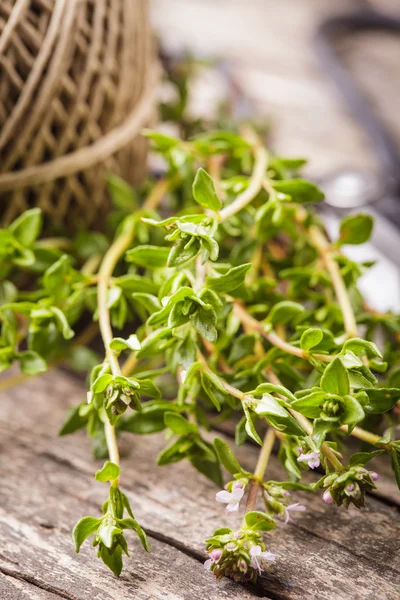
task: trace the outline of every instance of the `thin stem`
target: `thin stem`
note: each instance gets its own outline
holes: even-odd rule
[[[70,250],[73,244],[72,240],[68,238],[58,237],[52,238],[45,238],[36,242],[36,245],[42,247],[40,248],[53,249]]]
[[[96,255],[93,255],[89,258],[87,260],[83,265],[81,269],[81,273],[85,275],[93,275],[97,270],[100,264],[102,259],[102,255],[98,254],[94,254]]]
[[[331,246],[322,231],[317,226],[313,225],[308,230],[312,243],[320,255],[330,276],[337,300],[342,312],[345,330],[348,337],[357,337],[358,334],[357,329],[356,320],[347,289],[345,285],[338,265],[333,256]]]
[[[273,331],[266,331],[263,324],[250,315],[242,305],[235,301],[233,310],[236,315],[244,325],[248,328],[258,332],[273,345],[290,354],[306,360],[310,360],[310,355],[301,349],[283,340]],[[323,362],[331,362],[334,357],[322,354],[315,353],[313,357]]]
[[[274,444],[275,438],[275,433],[272,428],[268,428],[265,434],[262,446],[259,454],[258,459],[254,473],[254,479],[251,480],[249,487],[249,491],[246,506],[246,513],[253,511],[255,507],[258,493],[261,484],[263,480],[264,476]]]
[[[122,256],[132,243],[134,231],[132,226],[115,240],[105,255],[99,270],[98,289],[98,300],[99,322],[100,330],[104,345],[107,358],[113,375],[117,376],[121,375],[121,371],[118,359],[110,347],[113,336],[110,319],[109,309],[107,305],[109,284],[116,265]],[[116,437],[115,428],[107,419],[104,425],[106,439],[110,460],[118,465],[120,464],[119,451]],[[119,482],[119,477],[110,483],[116,487]]]
[[[251,130],[245,135],[253,148],[255,160],[253,172],[250,178],[248,187],[229,205],[222,209],[219,214],[219,221],[222,222],[226,220],[247,206],[258,194],[262,188],[263,181],[268,164],[268,154],[261,141],[255,133]]]
[[[107,307],[109,285],[111,280],[114,269],[121,257],[132,243],[134,235],[134,228],[132,224],[112,244],[105,255],[100,267],[98,275],[98,287],[97,292],[98,302],[99,322],[100,330],[105,348],[106,355],[113,375],[118,376],[122,374],[118,359],[110,347],[113,336],[108,305]],[[177,181],[162,179],[154,187],[152,191],[143,204],[143,209],[147,210],[156,208],[167,191]],[[116,437],[115,428],[106,418],[105,426],[105,433],[108,450],[111,461],[118,465],[120,464],[119,451]],[[129,363],[124,365],[126,371],[131,367],[136,359],[132,358]],[[119,482],[119,477],[110,483],[116,487]]]
[[[243,401],[246,395],[246,394],[228,383],[223,379],[217,375],[209,368],[207,364],[206,359],[199,349],[197,355],[199,362],[201,362],[205,370],[206,371],[212,374],[218,378],[225,391],[231,395],[237,398],[241,401]]]
[[[225,160],[225,155],[221,154],[215,154],[217,155],[212,155],[209,159],[208,163],[209,173],[214,183],[216,193],[218,197],[223,201],[225,194],[221,187],[221,168]]]
[[[356,426],[352,431],[350,435],[351,435],[363,441],[373,445],[377,444],[381,440],[381,436],[377,435]],[[348,425],[343,425],[340,429],[348,433]]]

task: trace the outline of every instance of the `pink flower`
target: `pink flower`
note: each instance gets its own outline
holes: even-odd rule
[[[250,552],[251,560],[250,565],[255,569],[257,569],[260,576],[263,570],[260,564],[260,561],[264,561],[275,562],[276,556],[270,552],[261,550],[261,546],[255,545],[250,548]]]
[[[377,481],[379,478],[379,474],[375,472],[370,472],[370,476],[373,481]]]
[[[323,500],[327,503],[333,503],[333,499],[331,494],[329,490],[326,490],[323,495]]]
[[[216,501],[218,502],[227,504],[226,513],[229,513],[238,511],[240,502],[245,492],[242,482],[235,482],[232,487],[232,492],[228,492],[227,490],[222,490],[216,494]]]
[[[299,511],[297,512],[302,512],[306,511],[306,506],[302,505],[299,503],[295,503],[285,507],[285,524],[289,523],[296,523],[296,520],[292,519],[290,516],[290,512],[294,512]]]
[[[302,453],[297,459],[297,462],[307,462],[309,467],[309,468],[313,469],[319,467],[320,463],[320,456],[319,452],[315,451],[306,454]]]
[[[204,566],[205,570],[210,570],[212,565],[218,562],[222,555],[222,550],[218,549],[215,549],[211,551],[209,559],[205,561]]]

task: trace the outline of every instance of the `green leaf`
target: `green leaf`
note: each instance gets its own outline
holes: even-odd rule
[[[245,423],[245,430],[248,436],[254,440],[254,441],[260,445],[262,445],[262,441],[255,428],[250,412],[248,408],[245,404],[243,404],[243,408],[245,415],[246,420]]]
[[[96,480],[101,482],[112,481],[117,480],[120,475],[120,467],[114,463],[110,461],[106,461],[101,469],[96,472],[95,477]]]
[[[304,431],[293,417],[288,412],[285,408],[281,406],[275,398],[269,394],[264,394],[260,400],[259,400],[255,409],[256,414],[264,416],[269,424],[275,429],[283,432],[289,435],[304,435]]]
[[[268,321],[273,324],[285,324],[304,311],[304,307],[300,304],[290,301],[281,301],[274,305],[270,311],[267,318]]]
[[[19,355],[20,367],[22,372],[27,375],[36,375],[43,372],[47,371],[47,364],[45,360],[36,352],[31,350],[27,350]]]
[[[86,516],[79,520],[73,528],[72,537],[75,548],[75,552],[78,553],[84,541],[91,535],[95,533],[98,529],[102,519],[89,516]]]
[[[251,263],[248,263],[230,268],[227,272],[222,275],[216,276],[206,276],[206,286],[219,293],[230,292],[236,289],[244,282],[246,274],[251,267]]]
[[[197,331],[208,341],[212,343],[216,341],[218,334],[215,326],[217,321],[217,317],[215,311],[211,305],[206,305],[204,306],[200,306],[194,313],[189,316],[190,321]]]
[[[161,392],[151,379],[146,378],[142,379],[137,380],[140,386],[140,394],[146,396],[157,399],[161,398]]]
[[[225,390],[221,384],[219,378],[212,373],[208,372],[203,372],[201,375],[202,383],[204,390],[213,403],[217,410],[219,411],[221,410],[220,401],[218,394],[225,396],[227,394]]]
[[[136,292],[131,295],[132,299],[138,302],[150,313],[157,312],[163,308],[157,296],[147,293]]]
[[[223,486],[223,481],[220,466],[215,456],[213,461],[208,460],[208,456],[203,454],[191,454],[189,459],[193,466],[201,473],[216,484],[219,488]],[[208,449],[213,450],[213,447],[209,444],[204,442],[204,444]]]
[[[216,193],[213,181],[209,174],[202,168],[199,168],[197,172],[193,183],[192,190],[194,198],[198,204],[214,211],[219,211],[222,207],[222,203]]]
[[[396,368],[389,374],[388,379],[388,386],[391,388],[400,388],[400,367]]]
[[[118,525],[123,529],[129,529],[134,530],[137,534],[141,542],[143,547],[147,552],[151,552],[151,547],[147,536],[145,532],[139,524],[134,518],[125,518],[118,521]]]
[[[386,451],[382,449],[383,450],[378,450],[371,452],[360,452],[353,454],[350,458],[349,463],[351,466],[356,465],[363,465],[365,464],[377,456],[384,453]]]
[[[289,399],[291,402],[296,400],[296,396],[286,388],[283,386],[270,383],[262,383],[251,393],[257,395],[268,394],[274,392],[278,394],[282,395]]]
[[[172,463],[177,462],[181,460],[188,455],[193,445],[193,442],[188,441],[187,438],[179,438],[160,452],[157,458],[157,464],[161,466]]]
[[[356,215],[349,215],[343,218],[340,225],[340,236],[338,242],[339,245],[348,244],[363,244],[370,238],[373,227],[373,218],[367,214],[358,214]]]
[[[151,326],[156,326],[161,324],[167,321],[170,313],[172,309],[178,302],[182,302],[189,298],[196,298],[196,294],[192,288],[185,286],[183,286],[173,294],[166,298],[166,302],[161,310],[152,314],[148,319],[147,324]]]
[[[196,433],[198,431],[198,427],[195,424],[189,423],[187,419],[180,415],[176,413],[172,412],[166,412],[164,416],[164,421],[166,426],[170,428],[175,434],[180,435],[188,435],[192,433]]]
[[[337,429],[337,422],[332,422],[317,418],[313,424],[313,428],[312,439],[318,448],[320,448],[325,439],[326,435],[333,430]]]
[[[341,360],[337,356],[326,368],[321,379],[320,385],[323,390],[329,393],[336,394],[340,396],[348,395],[350,391],[350,386],[348,373]]]
[[[323,337],[323,333],[320,329],[316,328],[310,328],[305,330],[302,335],[300,341],[300,345],[301,349],[307,352],[312,348],[316,346],[322,341]]]
[[[395,448],[391,448],[390,452],[391,464],[394,473],[398,488],[400,489],[400,457],[398,452]]]
[[[301,179],[291,179],[293,180],[279,181],[273,181],[272,184],[275,190],[280,193],[290,196],[293,202],[300,203],[318,202],[324,199],[324,194],[321,189],[312,183]]]
[[[141,349],[137,353],[137,358],[143,358],[156,355],[163,351],[170,346],[175,343],[176,339],[172,335],[172,329],[167,327],[167,328],[158,329],[144,339],[141,343]]]
[[[127,261],[146,268],[156,268],[165,267],[167,264],[170,248],[161,246],[141,245],[142,246],[137,246],[127,251],[126,256]]]
[[[359,338],[353,338],[345,342],[343,346],[342,352],[350,351],[356,355],[359,356],[366,354],[369,356],[376,356],[382,359],[382,354],[376,344],[370,341]]]
[[[243,333],[245,334],[238,335],[233,341],[230,346],[230,350],[228,360],[229,364],[235,364],[243,358],[247,356],[251,356],[254,352],[254,347],[256,339],[254,334],[250,333],[249,334]]]
[[[104,563],[116,576],[120,575],[123,567],[122,554],[122,550],[121,546],[117,546],[112,552],[104,544],[99,552],[99,556]]]
[[[100,393],[104,391],[113,380],[114,379],[112,375],[110,374],[103,374],[96,378],[91,387],[91,389],[95,394]]]
[[[158,150],[163,152],[179,145],[180,144],[180,140],[156,131],[154,131],[147,129],[141,131],[142,134],[153,142],[154,148]]]
[[[112,174],[107,177],[108,191],[112,200],[113,205],[117,208],[122,210],[131,211],[137,209],[137,204],[135,192],[131,186],[121,178]]]
[[[115,351],[121,351],[127,349],[132,351],[136,351],[140,350],[141,346],[139,341],[136,335],[132,334],[127,339],[119,338],[113,338],[110,344],[110,348]]]
[[[360,422],[365,418],[365,414],[363,408],[356,398],[352,396],[344,396],[344,412],[339,421],[343,424],[356,424]]]
[[[242,468],[235,457],[233,452],[229,446],[226,442],[219,438],[214,438],[214,445],[219,459],[223,466],[233,475],[237,474],[242,472]]]
[[[294,410],[299,412],[305,416],[309,418],[319,418],[321,411],[321,404],[323,404],[326,394],[323,390],[316,390],[294,401],[291,406]]]
[[[67,435],[73,433],[83,427],[87,424],[88,419],[87,415],[81,416],[80,411],[82,405],[79,404],[71,408],[65,421],[59,431],[58,435],[61,436]]]
[[[122,420],[119,425],[119,429],[138,434],[149,434],[165,430],[164,415],[166,411],[170,412],[176,408],[170,401],[163,401],[157,400],[144,403],[143,406],[143,411],[140,413],[136,412],[132,414],[126,419]]]
[[[52,296],[57,300],[63,299],[69,295],[71,290],[71,286],[69,278],[69,274],[71,269],[71,258],[67,255],[62,255],[60,259],[49,267],[44,274],[43,279],[43,285],[48,295]]]
[[[167,266],[170,268],[176,268],[185,265],[191,261],[199,254],[200,250],[200,242],[196,241],[192,243],[186,239],[179,239],[174,245],[171,249],[168,257]]]
[[[64,339],[68,340],[74,337],[74,332],[70,327],[67,320],[65,314],[58,308],[53,305],[50,309],[54,316],[56,321],[57,327],[62,334]]]
[[[363,390],[368,398],[367,402],[362,404],[366,413],[373,414],[380,414],[385,413],[392,409],[400,399],[400,389],[396,388],[368,388]]]
[[[258,400],[255,410],[256,414],[279,416],[285,418],[288,416],[287,410],[279,404],[279,403],[271,394],[265,393],[260,400]]]
[[[34,208],[27,210],[10,225],[9,229],[13,234],[14,236],[22,246],[31,247],[38,237],[42,227],[42,214],[40,208]]]
[[[235,427],[235,443],[237,446],[241,446],[247,439],[246,422],[246,416],[243,416],[238,422],[236,426]]]
[[[118,538],[122,534],[122,529],[116,526],[114,521],[103,520],[98,530],[97,534],[103,544],[106,548],[111,549],[114,545]]]
[[[245,514],[245,520],[247,528],[256,531],[270,531],[276,528],[276,524],[273,518],[269,515],[265,513],[257,511],[252,511]]]

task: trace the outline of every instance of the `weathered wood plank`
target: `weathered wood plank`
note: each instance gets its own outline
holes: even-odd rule
[[[10,575],[5,575],[4,573],[0,573],[0,591],[2,600],[59,600],[59,596],[37,587],[34,584],[15,577],[13,568],[9,568],[5,567],[5,572],[13,573]]]
[[[64,405],[78,401],[84,394],[84,389],[62,373],[50,373],[3,395],[1,423],[3,470],[9,482],[3,505],[5,510],[25,526],[39,528],[40,536],[61,532],[64,537],[56,542],[63,545],[63,555],[68,557],[67,571],[85,565],[84,577],[91,573],[98,579],[109,581],[109,576],[99,564],[94,567],[87,548],[82,558],[72,559],[69,537],[70,528],[83,512],[94,514],[104,497],[104,486],[92,480],[95,466],[88,457],[88,443],[81,435],[57,440],[52,434],[62,422]],[[339,511],[326,505],[317,497],[299,494],[295,496],[308,504],[309,512],[301,516],[298,527],[280,525],[269,537],[271,550],[279,554],[279,560],[262,581],[267,596],[291,600],[345,598],[395,600],[400,593],[399,581],[399,525],[398,514],[373,498],[367,513]],[[130,455],[123,460],[123,483],[140,521],[153,535],[195,557],[203,557],[203,540],[215,527],[233,522],[222,515],[221,507],[214,502],[215,487],[183,463],[160,469],[153,467],[155,456],[164,443],[162,436],[135,437]],[[133,572],[147,578],[159,559],[157,551],[153,559],[145,556]],[[214,583],[197,563],[188,577],[211,589]],[[249,467],[254,465],[257,449],[247,446],[239,451]],[[22,423],[18,432],[11,429],[7,421],[17,410]],[[281,478],[282,470],[274,458],[269,468],[271,478]],[[349,593],[348,583],[355,574],[356,584]],[[55,560],[55,553],[46,556],[45,565]],[[50,511],[48,505],[58,500],[61,504]],[[132,565],[128,560],[128,575],[133,578]],[[23,510],[22,515],[15,505],[15,496]],[[51,530],[40,525],[41,518],[46,525],[55,527]],[[168,547],[162,553],[178,552]],[[48,498],[43,505],[43,489]],[[132,561],[140,560],[135,551]],[[19,476],[13,475],[11,464]],[[372,596],[378,588],[380,596]],[[165,564],[157,567],[164,572]]]

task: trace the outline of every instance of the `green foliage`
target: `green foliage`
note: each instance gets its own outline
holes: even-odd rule
[[[340,228],[340,236],[338,242],[339,245],[348,244],[356,244],[356,245],[365,243],[370,238],[373,227],[373,220],[371,216],[367,214],[358,214],[356,215],[351,215],[347,216],[341,221]]]
[[[399,349],[400,319],[391,313],[381,315],[366,308],[356,285],[359,278],[371,263],[357,264],[340,253],[342,244],[361,244],[371,236],[372,222],[368,215],[353,215],[343,218],[337,243],[324,242],[322,251],[311,232],[325,235],[317,216],[306,204],[322,201],[324,195],[316,185],[300,178],[304,159],[281,157],[260,158],[263,146],[255,133],[219,130],[200,134],[198,124],[185,120],[186,84],[176,73],[177,103],[163,107],[164,113],[184,118],[184,130],[196,134],[185,141],[156,132],[144,132],[166,166],[161,181],[151,177],[135,190],[112,174],[107,184],[115,209],[110,215],[106,233],[81,231],[73,239],[40,237],[42,219],[39,209],[30,209],[0,233],[0,372],[17,363],[25,376],[37,375],[62,359],[83,372],[90,372],[88,397],[71,409],[59,433],[64,436],[84,428],[93,443],[95,455],[106,461],[96,475],[96,481],[111,483],[102,517],[83,517],[74,528],[73,536],[76,552],[90,535],[101,559],[117,576],[121,572],[123,554],[128,554],[125,532],[134,530],[146,551],[151,550],[145,533],[135,519],[128,500],[116,484],[124,470],[109,460],[109,443],[120,432],[142,435],[164,432],[166,441],[156,460],[160,466],[186,460],[199,472],[222,488],[221,465],[234,477],[221,497],[239,501],[249,488],[262,494],[266,512],[256,512],[250,502],[241,530],[217,529],[207,543],[209,551],[221,549],[221,557],[211,565],[216,576],[234,576],[246,582],[257,576],[250,554],[253,545],[265,549],[262,534],[275,528],[275,518],[287,518],[287,490],[311,490],[300,479],[312,459],[321,463],[325,474],[319,483],[338,505],[363,507],[366,493],[374,489],[374,475],[363,466],[380,454],[388,456],[400,485],[400,443],[382,431],[398,422],[397,404],[400,400]],[[266,464],[266,446],[261,439],[265,426],[276,432],[279,456],[289,482],[265,481],[259,465],[255,476],[241,465],[227,442],[211,435],[213,425],[236,419],[235,441],[240,445],[249,438],[263,447],[261,457]],[[357,427],[374,429],[360,435],[371,445],[352,454],[346,467],[337,448],[349,433],[359,434]],[[91,321],[99,321],[104,348],[104,358],[90,348]],[[212,181],[210,160],[219,160],[220,182]],[[353,313],[360,336],[347,329]]]
[[[192,190],[195,201],[203,207],[216,211],[220,210],[222,207],[222,203],[216,193],[213,181],[209,174],[202,168],[199,168],[194,179]]]

